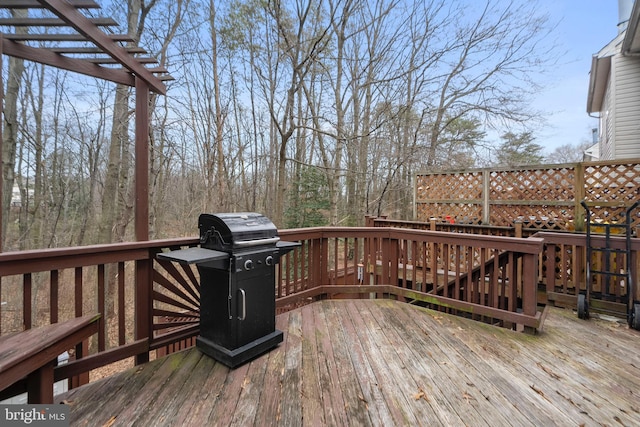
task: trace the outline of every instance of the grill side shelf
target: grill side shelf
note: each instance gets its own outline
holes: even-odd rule
[[[302,246],[303,245],[299,242],[281,241],[276,242],[276,246],[279,250],[279,255],[282,256],[298,247]]]
[[[200,264],[212,262],[216,263],[228,261],[230,257],[230,253],[208,249],[197,247],[190,248],[166,252],[157,254],[158,259],[178,262],[182,264]]]

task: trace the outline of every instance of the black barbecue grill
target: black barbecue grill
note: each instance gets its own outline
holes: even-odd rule
[[[275,267],[281,256],[295,248],[299,243],[281,241],[274,225],[269,219],[258,213],[224,213],[220,214],[201,214],[199,218],[200,247],[161,253],[157,257],[188,264],[195,263],[200,274],[200,333],[195,344],[203,352],[230,367],[235,367],[277,346],[283,339],[282,332],[275,328]]]

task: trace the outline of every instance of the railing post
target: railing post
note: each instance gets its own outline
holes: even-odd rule
[[[543,253],[546,252],[546,272],[545,276],[546,286],[546,290],[547,294],[555,291],[556,260],[556,245],[553,243],[545,243],[543,247]],[[577,272],[573,273],[577,275]]]
[[[152,336],[153,331],[152,326],[153,322],[152,313],[152,287],[153,267],[152,252],[149,252],[149,259],[135,261],[135,285],[136,293],[135,297],[136,311],[135,336],[136,340],[147,339],[147,348],[145,352],[136,355],[135,360],[136,365],[142,364],[149,361],[149,354],[148,350]]]
[[[375,225],[375,217],[374,217],[370,215],[366,215],[365,218],[365,226],[368,227],[374,227]]]
[[[388,259],[389,260],[388,265],[390,266],[389,277],[389,284],[395,287],[399,285],[400,274],[399,270],[400,250],[400,238],[395,238],[390,235],[388,240],[389,244]]]
[[[585,212],[580,203],[585,198],[585,168],[583,163],[577,163],[574,168],[575,180],[575,190],[574,213],[574,227],[575,231],[585,231]]]
[[[387,233],[387,236],[382,237],[381,254],[381,279],[382,285],[389,285],[390,269],[389,260],[390,262],[390,238]]]
[[[329,251],[328,238],[323,235],[318,239],[318,249],[320,252],[320,262],[318,266],[317,266],[319,274],[317,277],[319,277],[321,285],[325,285],[329,284]]]
[[[490,224],[490,203],[491,205],[490,196],[490,179],[491,171],[488,169],[483,169],[482,173],[483,179],[483,189],[482,193],[483,197],[483,208],[482,212],[483,216],[483,224]]]
[[[530,316],[535,316],[537,311],[537,289],[536,278],[537,254],[524,254],[523,257],[522,292],[523,308],[523,314]]]
[[[522,221],[518,221],[520,220],[514,222],[514,237],[521,238],[523,237],[523,225]]]

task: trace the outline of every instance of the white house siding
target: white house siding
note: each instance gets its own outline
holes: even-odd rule
[[[615,85],[615,110],[614,114],[615,120],[615,144],[613,157],[606,157],[615,159],[628,158],[640,158],[640,57],[626,57],[615,54],[612,65],[612,80]]]
[[[605,92],[600,113],[600,133],[599,160],[608,160],[613,159],[614,148],[613,144],[614,138],[614,118],[615,112],[613,108],[611,108],[611,101],[613,97],[612,92],[612,72],[607,82],[607,86]]]

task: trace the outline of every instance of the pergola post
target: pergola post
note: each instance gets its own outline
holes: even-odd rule
[[[3,18],[3,25],[7,28],[15,27],[17,31],[0,33],[0,56],[6,55],[66,70],[136,88],[135,171],[135,239],[140,242],[149,240],[149,120],[150,91],[160,94],[166,94],[165,79],[171,79],[165,67],[147,68],[150,57],[137,56],[148,52],[127,48],[121,43],[133,41],[129,35],[105,33],[100,27],[116,26],[116,22],[110,19],[93,18],[90,14],[81,13],[81,9],[101,8],[92,1],[42,0],[19,1],[0,1],[0,10],[9,11],[16,8],[23,10],[25,18],[30,10],[45,10],[58,17],[41,26],[28,25],[28,29],[20,18]],[[0,173],[0,225],[8,219],[3,213],[5,193],[2,189],[3,177]],[[6,229],[0,226],[0,253],[6,236]],[[2,139],[0,135],[0,160],[3,159]],[[0,82],[0,102],[4,97],[4,91]],[[113,59],[122,68],[112,67]],[[93,45],[93,49],[87,49],[86,43]],[[4,117],[1,105],[0,116]],[[162,79],[157,75],[165,75]]]
[[[4,115],[4,90],[3,79],[0,77],[0,253],[3,252],[3,244],[5,237],[4,223],[3,219],[4,201],[4,193],[3,189],[4,181],[3,175],[4,175],[3,145]],[[3,69],[3,36],[0,32],[0,74]]]
[[[150,135],[149,128],[149,85],[143,80],[136,76],[135,81],[135,95],[136,99],[135,120],[135,236],[137,241],[144,241],[149,240],[149,139]]]

